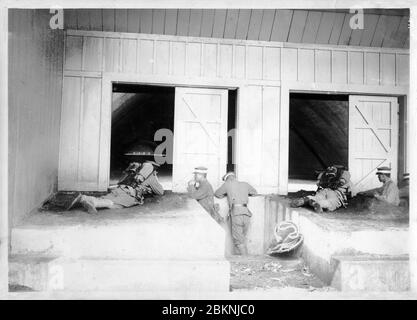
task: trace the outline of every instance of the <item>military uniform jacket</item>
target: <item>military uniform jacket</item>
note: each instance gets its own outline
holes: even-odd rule
[[[248,195],[257,195],[257,192],[251,185],[246,182],[242,182],[235,180],[228,180],[216,190],[215,195],[218,199],[227,196],[228,201],[232,216],[239,215],[245,215],[252,216],[251,212],[249,211],[247,207],[239,206],[234,206],[235,204],[242,205],[247,205],[248,201]]]
[[[400,202],[399,195],[399,190],[395,183],[390,179],[389,178],[377,192],[379,195],[379,199],[387,202],[394,205],[398,206]]]

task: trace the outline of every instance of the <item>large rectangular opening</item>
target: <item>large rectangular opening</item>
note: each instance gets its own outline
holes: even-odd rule
[[[308,190],[316,190],[316,171],[324,169],[329,166],[335,164],[339,164],[348,167],[348,161],[349,157],[348,150],[349,132],[348,128],[349,116],[349,96],[341,94],[322,94],[300,93],[290,93],[290,121],[289,144],[289,176],[288,191],[293,192],[301,189]]]
[[[112,90],[112,111],[111,144],[110,185],[117,182],[123,170],[133,161],[142,163],[147,160],[157,161],[159,163],[164,162],[156,160],[166,157],[167,150],[172,150],[173,139],[168,139],[164,141],[168,146],[159,153],[157,147],[161,142],[155,140],[155,134],[158,130],[165,129],[173,132],[174,128],[175,87],[141,85],[121,83],[114,83]],[[158,170],[158,177],[165,190],[170,190],[172,183],[172,161],[165,161]]]
[[[114,82],[112,86],[112,112],[111,135],[110,168],[110,185],[117,183],[123,170],[132,162],[142,162],[150,160],[162,163],[158,170],[158,177],[165,190],[173,190],[173,159],[174,141],[173,136],[175,127],[176,91],[175,86],[161,86]],[[235,170],[235,136],[234,131],[236,127],[237,89],[228,90],[227,119],[228,142],[227,147],[227,171]],[[194,168],[189,168],[190,175]],[[192,136],[192,132],[188,133]]]

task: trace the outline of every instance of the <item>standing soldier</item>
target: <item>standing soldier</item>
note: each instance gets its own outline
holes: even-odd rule
[[[231,220],[232,238],[236,253],[239,255],[247,255],[246,238],[249,225],[252,214],[247,207],[248,201],[248,196],[257,195],[257,191],[250,185],[246,182],[241,182],[237,180],[234,172],[228,172],[223,178],[224,183],[215,193],[216,198],[222,198],[227,196],[229,207],[229,216]]]
[[[211,185],[207,179],[207,168],[203,167],[196,167],[194,173],[194,180],[189,181],[188,184],[187,190],[190,197],[198,201],[203,208],[220,224],[223,222],[223,218],[219,215],[219,207],[214,202],[214,193],[213,189]]]

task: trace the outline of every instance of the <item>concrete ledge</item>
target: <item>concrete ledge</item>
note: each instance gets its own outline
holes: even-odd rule
[[[380,292],[387,291],[405,291],[409,290],[410,286],[409,261],[408,256],[372,256],[367,255],[363,256],[337,256],[333,258],[337,265],[331,285],[336,288],[343,291],[376,291]]]
[[[331,214],[319,214],[304,208],[290,208],[287,199],[275,197],[269,201],[266,220],[270,221],[270,227],[265,236],[265,241],[269,242],[273,237],[273,225],[285,220],[290,220],[297,224],[300,232],[305,236],[301,252],[302,256],[312,271],[324,282],[341,290],[407,290],[409,277],[408,272],[408,225],[394,220],[378,220],[371,217],[340,215],[336,212]]]
[[[20,226],[13,228],[11,232],[11,254],[37,254],[75,258],[90,257],[120,259],[175,259],[193,259],[200,260],[224,258],[225,232],[204,210],[195,200],[189,200],[186,208],[162,213],[140,214],[140,207],[136,208],[139,213],[128,219],[123,218],[123,212],[119,213],[121,218],[110,216],[109,210],[100,212],[102,217],[90,217],[86,214],[83,215],[83,220],[66,218],[58,215],[48,216],[36,223],[30,221]]]
[[[10,284],[22,285],[37,291],[115,291],[177,291],[181,292],[192,291],[225,292],[229,291],[230,273],[230,263],[225,260],[206,260],[200,261],[186,260],[145,260],[95,259],[74,259],[25,256],[11,258],[9,278]]]

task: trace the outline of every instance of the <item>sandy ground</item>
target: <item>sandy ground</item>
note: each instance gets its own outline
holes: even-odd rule
[[[19,224],[20,225],[30,224],[33,225],[49,225],[54,224],[59,225],[86,223],[110,223],[114,220],[126,220],[148,215],[155,215],[155,212],[162,213],[173,212],[177,209],[185,208],[189,199],[186,194],[179,194],[168,191],[162,196],[146,197],[143,205],[134,206],[129,208],[111,209],[99,209],[97,214],[88,214],[86,210],[79,205],[68,211],[50,210],[35,210],[24,218]]]
[[[264,255],[262,256],[250,256],[246,257],[232,256],[228,258],[231,265],[231,291],[242,290],[275,289],[279,289],[291,287],[305,289],[309,291],[322,290],[332,290],[331,288],[327,288],[318,278],[311,273],[301,258],[280,258]]]

